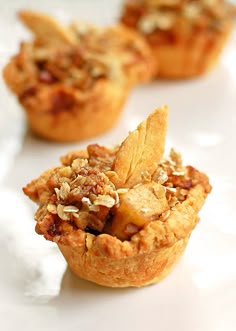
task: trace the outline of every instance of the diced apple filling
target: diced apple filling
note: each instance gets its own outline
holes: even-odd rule
[[[108,232],[122,240],[128,239],[131,235],[135,233],[147,223],[154,220],[159,218],[160,215],[169,209],[168,203],[163,186],[155,182],[149,182],[151,183],[140,184],[129,190],[125,193],[120,195],[120,204],[117,209],[110,228],[110,230],[108,226]]]

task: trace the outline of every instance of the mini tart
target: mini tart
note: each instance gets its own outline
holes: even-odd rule
[[[83,44],[88,50],[98,54],[105,54],[113,58],[117,58],[120,62],[124,73],[130,85],[134,85],[147,82],[153,79],[154,76],[157,71],[157,64],[153,57],[150,47],[143,37],[135,31],[125,27],[126,26],[119,25],[103,28],[80,22],[73,22],[70,27],[74,33],[79,43]]]
[[[57,243],[69,266],[74,273],[80,277],[104,286],[115,287],[126,287],[130,286],[139,287],[157,282],[167,275],[180,258],[187,244],[192,231],[199,219],[197,214],[211,189],[207,176],[190,166],[182,166],[181,155],[172,150],[167,158],[163,158],[167,119],[167,107],[161,107],[140,124],[136,130],[130,133],[123,143],[115,148],[108,148],[97,145],[89,145],[85,151],[74,151],[61,158],[61,165],[50,169],[24,187],[24,193],[40,206],[35,214],[36,226],[36,232],[47,239]]]
[[[234,6],[226,1],[218,0],[182,1],[184,0],[127,0],[124,5],[121,22],[125,25],[141,33],[146,39],[151,47],[154,57],[158,64],[158,71],[157,76],[165,78],[175,79],[192,77],[200,75],[211,69],[217,61],[230,34],[233,26],[233,19],[235,19],[236,10]]]
[[[30,128],[39,136],[51,140],[62,142],[77,141],[101,134],[113,127],[118,119],[129,92],[129,86],[119,62],[103,54],[99,55],[88,51],[74,39],[73,33],[69,29],[61,32],[54,21],[46,21],[48,25],[43,21],[46,31],[41,32],[41,29],[32,29],[37,34],[34,41],[22,43],[18,54],[11,59],[4,69],[3,74],[6,83],[17,97],[20,103],[24,107]],[[51,39],[48,37],[59,34],[58,38]],[[28,26],[32,26],[32,21],[26,20]],[[70,38],[64,39],[69,30]],[[45,34],[48,38],[43,39]],[[37,22],[37,15],[34,22]]]

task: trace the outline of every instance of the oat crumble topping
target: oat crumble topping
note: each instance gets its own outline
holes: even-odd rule
[[[110,149],[97,145],[89,145],[87,149],[88,154],[87,158],[77,157],[74,153],[74,158],[70,155],[63,158],[63,165],[55,169],[43,184],[47,186],[48,190],[47,196],[44,201],[40,201],[40,197],[36,198],[40,205],[34,219],[37,221],[36,230],[37,232],[44,235],[46,239],[56,241],[62,236],[70,233],[79,229],[87,231],[96,234],[107,232],[114,216],[120,204],[120,199],[131,190],[128,188],[116,188],[110,179],[112,170],[112,164],[116,154],[117,149]],[[172,149],[168,157],[162,159],[159,163],[155,173],[151,176],[147,171],[143,171],[142,176],[142,182],[136,185],[139,189],[144,185],[153,185],[154,193],[156,197],[164,198],[167,202],[167,209],[166,206],[158,217],[157,213],[151,216],[153,220],[164,222],[169,217],[171,210],[175,210],[176,206],[181,203],[187,198],[189,190],[199,182],[198,173],[193,167],[184,167],[182,164],[181,156]],[[125,228],[125,235],[130,237],[140,230],[140,224],[128,223]],[[34,193],[30,192],[28,185],[24,190],[27,194],[35,199],[37,189],[40,185],[34,182]],[[144,215],[149,215],[151,211],[149,206],[141,208],[140,212]]]
[[[33,95],[40,86],[55,85],[63,84],[63,86],[70,88],[75,88],[79,91],[86,91],[92,88],[98,80],[106,79],[110,79],[110,72],[112,71],[111,64],[107,62],[104,58],[89,54],[79,45],[73,46],[69,45],[55,46],[46,45],[38,43],[36,39],[34,43],[23,42],[21,45],[19,54],[14,57],[15,62],[20,74],[22,75],[22,82],[21,91],[16,91],[19,95],[20,100],[31,95]],[[57,103],[61,103],[59,99]],[[71,102],[69,99],[67,103]]]
[[[105,56],[106,60],[112,63],[116,61],[120,62],[121,67],[126,74],[129,74],[129,70],[131,70],[131,75],[133,70],[138,72],[139,65],[141,70],[143,63],[146,63],[146,61],[150,61],[150,55],[146,54],[144,42],[140,36],[131,34],[130,31],[121,26],[117,26],[105,28],[98,27],[88,24],[81,22],[73,22],[70,26],[71,29],[76,36],[78,43],[82,44],[85,49],[93,54],[98,54],[95,56]]]

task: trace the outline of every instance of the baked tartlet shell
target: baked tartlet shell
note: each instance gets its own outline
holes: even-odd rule
[[[83,249],[78,246],[73,248],[69,246],[59,244],[58,245],[70,268],[75,274],[81,278],[91,281],[103,286],[112,287],[139,287],[152,284],[158,282],[170,273],[182,254],[188,242],[188,238],[185,238],[178,241],[170,247],[161,248],[155,251],[138,255],[134,257],[121,259],[118,261],[112,258],[100,256],[96,256],[92,254],[84,255],[83,253]]]
[[[130,241],[121,241],[115,237],[105,234],[95,236],[92,234],[79,230],[74,234],[65,238],[57,243],[70,268],[77,276],[104,286],[113,287],[139,287],[155,283],[159,281],[169,274],[182,255],[188,242],[191,232],[199,220],[197,213],[203,204],[206,196],[205,190],[203,185],[199,184],[190,190],[188,197],[184,202],[176,207],[176,210],[171,211],[170,215],[167,220],[150,222],[145,228],[132,237]]]

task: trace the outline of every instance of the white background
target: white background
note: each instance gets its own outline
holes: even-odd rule
[[[129,97],[120,119],[115,128],[102,136],[77,144],[60,145],[38,140],[27,131],[23,112],[13,96],[8,91],[0,77],[0,256],[0,327],[2,331],[25,330],[79,330],[83,331],[102,330],[131,330],[232,331],[236,330],[236,180],[235,172],[236,164],[236,140],[235,136],[236,120],[236,37],[232,36],[218,65],[211,73],[198,79],[183,81],[158,81],[149,85],[136,88]],[[73,149],[84,147],[89,143],[94,142],[109,145],[117,144],[155,107],[164,103],[170,106],[167,146],[173,146],[182,153],[185,162],[195,166],[209,175],[214,188],[200,214],[202,220],[195,229],[183,258],[172,274],[159,284],[140,289],[108,289],[78,279],[67,269],[66,264],[55,245],[35,234],[33,216],[36,207],[22,193],[21,188],[47,168],[58,163],[58,157]],[[21,8],[32,8],[50,13],[65,22],[75,18],[100,24],[112,23],[119,12],[120,1],[99,0],[67,1],[36,1],[0,1],[0,68],[4,65],[11,54],[16,52],[19,42],[31,36],[16,19],[16,11]]]

